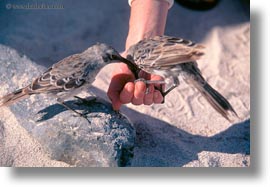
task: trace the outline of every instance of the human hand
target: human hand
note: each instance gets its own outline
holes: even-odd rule
[[[163,101],[163,97],[161,93],[158,89],[161,89],[165,86],[158,84],[151,84],[147,85],[141,81],[134,83],[135,78],[132,72],[128,68],[126,64],[122,63],[118,63],[114,65],[114,69],[112,77],[107,94],[111,101],[112,101],[112,105],[114,110],[119,110],[122,104],[131,103],[135,105],[150,105],[154,103],[160,103]],[[139,71],[139,78],[143,78],[147,80],[163,80],[163,78],[157,75],[152,75],[143,71]],[[148,90],[146,94],[146,89]]]
[[[140,81],[134,83],[135,78],[132,72],[128,68],[126,64],[121,63],[115,64],[115,66],[112,77],[107,94],[110,99],[111,99],[114,110],[119,110],[122,104],[131,103],[135,105],[142,105],[140,104],[150,105],[154,103],[161,103],[163,100],[163,96],[159,90],[163,90],[164,85],[156,84],[150,84],[146,85],[144,82]],[[126,51],[131,46],[137,43],[142,39],[164,34],[165,27],[169,4],[165,1],[137,0],[132,2],[131,9],[129,24],[129,30],[128,35],[126,41]],[[162,77],[155,75],[151,75],[145,72],[141,71],[139,74],[139,78],[143,78],[147,80],[162,80]],[[126,56],[123,53],[122,56]]]

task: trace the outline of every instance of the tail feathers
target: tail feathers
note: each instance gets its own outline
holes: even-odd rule
[[[218,112],[225,118],[229,121],[232,122],[232,118],[235,117],[239,118],[237,114],[229,102],[218,92],[213,88],[206,82],[203,84],[200,82],[191,81],[195,84],[194,85],[202,94],[215,110]]]
[[[2,97],[1,99],[0,97],[0,107],[3,106],[8,106],[20,100],[29,96],[28,87],[24,88],[23,88],[15,91]]]

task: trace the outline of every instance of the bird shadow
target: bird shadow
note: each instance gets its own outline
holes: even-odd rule
[[[87,117],[87,114],[92,113],[110,113],[114,112],[110,104],[104,100],[100,98],[98,98],[90,96],[91,97],[84,98],[83,100],[79,99],[70,100],[63,103],[72,109],[82,114]],[[40,117],[35,121],[38,122],[43,122],[49,120],[63,112],[67,111],[69,110],[60,104],[56,103],[49,106],[43,109],[38,111],[37,114]],[[74,112],[74,115],[78,116],[79,115]],[[106,110],[103,109],[107,108],[106,109]],[[74,111],[69,111],[72,112]]]

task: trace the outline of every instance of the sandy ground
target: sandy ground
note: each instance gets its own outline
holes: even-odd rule
[[[228,162],[220,166],[249,166],[249,145],[239,144],[242,132],[249,127],[249,121],[244,121],[250,118],[250,26],[249,13],[239,1],[228,0],[220,2],[214,10],[200,12],[188,10],[176,4],[169,12],[166,30],[166,34],[190,39],[203,44],[207,47],[207,53],[198,63],[203,74],[209,83],[223,94],[230,101],[241,119],[230,124],[216,112],[197,91],[184,83],[167,96],[165,104],[148,106],[134,106],[130,104],[122,108],[122,112],[126,114],[134,123],[138,139],[132,166],[210,166],[196,163],[200,159],[200,155],[209,152],[208,156],[224,154],[218,157]],[[57,1],[64,4],[64,10],[5,10],[5,3],[1,0],[0,35],[0,43],[15,49],[39,64],[47,66],[71,54],[79,52],[98,41],[108,43],[116,47],[119,51],[123,50],[128,29],[129,7],[126,1],[112,0],[110,6],[108,1],[81,1],[76,5],[68,1]],[[93,92],[98,94],[105,98],[110,78],[111,66],[107,66],[100,73],[94,84],[97,89],[93,89]],[[222,141],[223,135],[230,139],[221,144],[217,141]],[[240,129],[240,135],[235,131]],[[14,1],[15,5],[20,1]]]

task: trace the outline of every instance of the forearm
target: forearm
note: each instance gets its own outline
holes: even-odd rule
[[[148,38],[152,36],[161,35],[165,34],[164,33],[169,5],[166,1],[158,0],[134,0],[131,5],[131,12],[129,24],[129,29],[128,36],[126,42],[126,49],[127,49],[132,45],[144,38]]]

